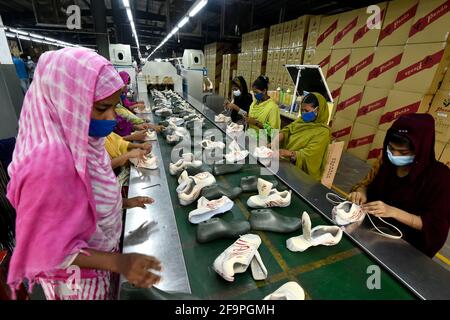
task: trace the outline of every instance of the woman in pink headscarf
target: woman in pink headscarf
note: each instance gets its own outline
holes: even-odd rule
[[[134,109],[135,111],[137,107],[139,109],[143,109],[146,107],[145,106],[144,102],[134,102],[129,100],[127,96],[128,92],[128,86],[130,85],[131,79],[129,74],[125,71],[120,71],[119,74],[125,86],[124,90],[121,96],[121,99],[123,106],[134,112]]]
[[[16,225],[16,246],[9,266],[8,283],[14,292],[25,278],[30,284],[30,291],[34,282],[40,282],[48,299],[113,299],[115,292],[112,276],[120,273],[134,285],[140,287],[148,287],[160,280],[151,270],[161,270],[159,261],[152,257],[138,254],[118,254],[120,236],[122,231],[122,208],[142,207],[154,201],[146,197],[122,199],[119,185],[111,168],[111,163],[104,146],[106,136],[113,131],[115,123],[114,108],[122,93],[123,83],[112,65],[106,59],[87,49],[67,48],[58,51],[48,52],[42,55],[36,70],[33,83],[25,97],[19,124],[19,132],[12,162],[9,168],[10,181],[7,196],[17,212]]]

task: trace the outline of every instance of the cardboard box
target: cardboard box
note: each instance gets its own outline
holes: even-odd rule
[[[338,82],[344,83],[345,78],[347,69],[350,61],[351,53],[351,49],[338,49],[332,51],[328,71],[327,69],[326,77],[327,81]]]
[[[329,49],[332,47],[335,35],[338,22],[339,15],[333,15],[331,16],[323,16],[320,20],[320,26],[318,36],[316,43],[316,49],[320,50]]]
[[[439,89],[442,90],[449,90],[450,92],[450,64],[447,68],[446,72],[442,81]]]
[[[379,129],[382,130],[387,131],[395,120],[401,116],[401,115],[413,113],[425,113],[429,110],[431,101],[433,97],[432,95],[426,95],[422,94],[395,90],[391,90],[389,93],[387,102],[382,115],[379,122]]]
[[[381,46],[405,45],[407,41],[411,27],[417,11],[419,0],[397,0],[389,2],[386,14],[379,37],[378,45]]]
[[[381,88],[375,88],[366,86],[363,94],[359,109],[358,110],[356,118],[356,122],[370,126],[377,127],[379,123],[381,115],[382,115],[388,99],[389,89]]]
[[[308,30],[308,34],[306,46],[307,49],[315,49],[317,45],[317,42],[319,35],[320,24],[321,16],[319,15],[315,16],[311,16],[309,21]]]
[[[306,45],[307,38],[308,32],[308,26],[310,17],[309,15],[305,15],[301,17],[300,17],[292,23],[291,40],[291,47],[302,47]]]
[[[435,142],[435,158],[439,160],[443,152],[446,145],[446,142],[437,140]]]
[[[446,165],[450,168],[450,144],[448,144],[444,149],[444,150],[439,160],[441,162]]]
[[[441,42],[445,42],[449,40],[450,12],[450,2],[447,0],[421,0],[417,9],[417,12],[409,33],[408,44],[419,43]]]
[[[358,26],[356,31],[353,37],[353,48],[369,47],[373,47],[377,46],[378,41],[380,32],[384,19],[386,12],[387,2],[376,3],[380,10],[378,13],[367,13],[367,7],[361,7],[358,19]],[[379,28],[377,28],[376,22],[379,22]]]
[[[344,84],[342,87],[339,100],[336,106],[336,110],[335,117],[343,117],[350,120],[355,121],[358,111],[363,95],[364,90],[364,86],[356,85]]]
[[[373,46],[368,48],[357,48],[352,50],[350,60],[347,71],[345,77],[345,82],[349,84],[360,85],[365,85],[367,81],[368,75],[372,68],[372,64],[374,59],[375,49]]]
[[[439,43],[415,44],[407,44],[405,48],[394,85],[394,89],[427,94],[434,94],[443,78],[445,73],[445,67],[449,64],[450,58],[450,47],[444,42]]]
[[[347,146],[350,139],[353,125],[353,121],[342,117],[341,117],[336,116],[333,120],[331,125],[332,137],[337,140],[340,141],[344,141],[345,143],[344,150],[347,149]]]
[[[304,60],[304,64],[318,65],[320,66],[324,75],[326,76],[327,74],[331,58],[331,50],[325,50],[307,49],[306,51],[305,49]]]
[[[436,140],[448,142],[450,139],[450,91],[439,90],[434,97],[433,101],[428,113],[432,115],[435,120],[435,124]]]
[[[347,151],[351,154],[362,160],[366,160],[367,158],[377,130],[377,128],[369,125],[363,124],[357,122],[354,123],[351,135],[350,140],[347,147]]]
[[[290,40],[291,34],[291,32],[285,32],[283,35],[281,47],[285,49],[290,48],[291,44],[291,38]]]
[[[375,135],[372,143],[369,149],[367,160],[368,163],[373,164],[382,154],[384,141],[386,136],[387,131],[378,129]]]
[[[334,101],[334,105],[336,106],[338,104],[342,89],[342,83],[332,82],[328,82],[327,80],[327,84],[330,91],[332,97]],[[334,110],[336,109],[335,107]]]
[[[387,46],[385,47],[380,47],[376,48],[373,61],[371,70],[369,72],[366,84],[368,86],[374,87],[391,89],[393,87],[401,62],[403,54],[404,46]]]
[[[352,48],[353,46],[353,38],[356,31],[358,25],[358,21],[360,10],[356,9],[351,11],[344,12],[340,14],[337,26],[337,30],[333,42],[333,49],[337,49]]]

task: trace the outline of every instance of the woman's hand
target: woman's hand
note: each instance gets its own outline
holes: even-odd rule
[[[148,154],[145,150],[141,149],[134,149],[126,153],[128,159],[135,158],[139,159],[140,160],[144,160],[144,156]]]
[[[245,119],[248,124],[258,126],[259,122],[256,118],[248,117],[245,118]]]
[[[134,133],[127,137],[127,140],[132,141],[144,141],[147,137],[147,130],[142,130],[135,133]]]
[[[126,209],[136,208],[139,207],[144,209],[147,207],[144,205],[154,203],[154,199],[153,199],[149,197],[140,196],[138,197],[131,198],[125,199],[123,199],[123,208]]]
[[[350,193],[347,198],[348,198],[348,200],[358,205],[361,205],[366,203],[367,202],[367,198],[366,191],[361,189],[359,189],[355,191]]]
[[[151,125],[146,123],[138,125],[134,125],[133,127],[134,129],[139,131],[146,130],[150,129],[151,127]]]
[[[157,132],[158,133],[160,133],[165,127],[161,125],[159,125],[149,124],[150,128],[151,129]]]
[[[131,253],[129,254],[121,254],[117,256],[117,269],[119,273],[123,275],[130,283],[136,287],[141,288],[148,288],[160,282],[161,277],[149,270],[162,271],[160,261],[153,257],[135,253]]]
[[[152,150],[152,144],[151,144],[147,142],[146,143],[142,143],[138,145],[140,149],[144,150],[145,152],[146,150],[146,154],[150,153]]]
[[[381,201],[375,201],[365,204],[364,203],[361,207],[364,211],[377,217],[386,218],[396,218],[396,212],[395,208],[388,205]]]

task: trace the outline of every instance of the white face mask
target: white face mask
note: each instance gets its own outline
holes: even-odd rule
[[[239,97],[241,95],[241,91],[239,90],[235,90],[234,89],[233,94],[235,97]]]

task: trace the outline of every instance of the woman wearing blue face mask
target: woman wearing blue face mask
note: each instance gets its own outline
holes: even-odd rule
[[[320,181],[326,162],[326,158],[328,147],[331,141],[330,129],[328,125],[329,112],[326,99],[320,93],[310,93],[304,97],[301,107],[301,117],[281,130],[277,138],[279,142],[279,154],[281,158],[287,158],[298,167],[316,179]]]
[[[372,169],[364,181],[354,187],[349,197],[351,201],[361,205],[366,212],[377,217],[386,218],[403,232],[403,238],[428,256],[433,257],[442,247],[446,241],[450,224],[450,207],[448,203],[450,196],[450,169],[436,160],[434,149],[435,137],[434,120],[432,116],[427,114],[410,114],[399,117],[387,132],[382,156],[379,161]]]
[[[250,127],[258,132],[260,129],[264,129],[270,138],[272,129],[280,129],[281,123],[279,107],[276,102],[267,95],[269,80],[266,76],[260,76],[254,81],[252,88],[255,100],[251,105],[248,115],[245,118]]]
[[[225,101],[224,107],[233,111],[231,113],[231,118],[233,122],[237,122],[247,115],[250,107],[253,101],[252,95],[248,91],[247,84],[245,80],[242,76],[238,76],[232,80],[232,88],[233,102]]]

